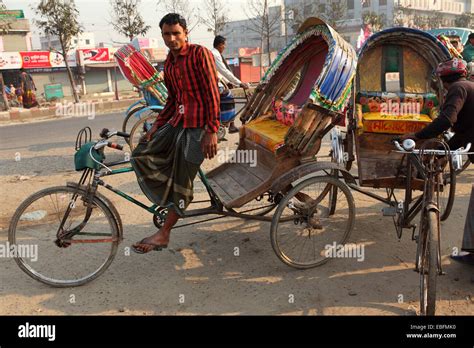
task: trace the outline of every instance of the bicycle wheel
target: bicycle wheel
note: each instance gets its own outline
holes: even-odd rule
[[[435,315],[436,303],[436,281],[438,273],[438,266],[440,261],[439,248],[439,227],[438,212],[429,210],[425,215],[424,221],[422,223],[422,230],[419,236],[423,236],[420,240],[420,248],[421,248],[419,264],[420,280],[420,311],[421,315]]]
[[[299,183],[286,194],[280,202],[273,217],[270,234],[273,249],[280,260],[290,266],[301,269],[311,268],[324,264],[331,257],[336,257],[335,252],[343,248],[354,226],[355,218],[355,206],[353,197],[348,187],[341,181],[329,176],[322,177],[311,177]],[[330,192],[336,192],[338,205],[338,209],[331,215],[331,209],[333,196]]]
[[[135,149],[139,142],[139,141],[146,133],[152,126],[156,119],[157,115],[153,114],[139,120],[133,127],[130,133],[129,141],[129,145],[132,152]]]
[[[130,131],[133,126],[134,122],[133,122],[130,120],[135,113],[145,108],[147,106],[145,105],[138,105],[138,106],[131,110],[126,116],[122,124],[122,131],[128,133],[128,131]]]
[[[98,198],[94,197],[89,217],[87,219],[87,198],[85,192],[71,187],[52,187],[38,192],[26,199],[16,210],[9,227],[9,244],[16,246],[16,250],[31,250],[30,256],[37,250],[37,257],[27,257],[18,252],[15,259],[20,268],[31,277],[43,283],[57,287],[69,287],[82,285],[93,280],[104,272],[110,265],[117,251],[119,240],[119,235],[117,222],[109,208]],[[63,234],[75,228],[80,231],[75,236],[58,238],[59,229]]]
[[[440,211],[440,220],[445,221],[449,216],[452,210],[455,198],[456,188],[456,173],[453,168],[451,163],[444,167],[444,170],[441,174],[442,178],[442,182],[440,186],[441,191],[437,191],[439,209]]]

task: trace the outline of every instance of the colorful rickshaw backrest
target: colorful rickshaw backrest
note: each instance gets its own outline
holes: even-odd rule
[[[438,96],[443,97],[441,80],[432,74],[438,64],[451,58],[449,51],[436,37],[417,29],[399,27],[387,29],[372,35],[361,49],[356,77],[355,109],[354,114],[357,122],[356,143],[360,186],[393,188],[404,186],[396,179],[403,155],[394,152],[391,141],[396,135],[415,132],[423,128],[436,117],[439,103]]]
[[[440,102],[438,96],[442,98],[442,82],[432,73],[439,63],[450,59],[450,53],[442,43],[430,34],[413,28],[398,27],[388,29],[372,35],[367,41],[360,52],[356,81],[356,114],[358,118],[358,127],[370,132],[402,134],[419,130],[437,116],[437,107]]]
[[[252,122],[245,127],[247,136],[258,142],[264,142],[265,138],[273,138],[272,148],[285,146],[300,155],[312,155],[319,150],[319,140],[322,134],[337,118],[341,118],[350,99],[351,84],[356,71],[357,61],[356,53],[352,46],[347,42],[332,28],[320,19],[310,18],[304,22],[293,39],[278,55],[262,79],[254,94],[242,114],[242,119]],[[265,129],[274,129],[274,133]]]

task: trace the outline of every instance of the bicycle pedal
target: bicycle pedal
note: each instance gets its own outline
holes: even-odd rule
[[[383,209],[382,207],[382,212],[383,216],[396,216],[397,214],[397,207],[384,207]]]

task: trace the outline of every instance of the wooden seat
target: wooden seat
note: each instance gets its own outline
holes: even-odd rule
[[[223,164],[207,173],[206,177],[211,187],[226,208],[238,208],[269,190],[274,181],[284,173],[298,165],[300,162],[300,157],[296,156],[289,156],[285,150],[276,153],[249,139],[245,138],[241,138],[237,151],[245,152],[243,151],[252,151],[256,156],[256,162],[254,167],[252,163],[234,163],[228,162]]]

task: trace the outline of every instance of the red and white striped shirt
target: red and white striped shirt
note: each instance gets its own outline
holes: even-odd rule
[[[219,125],[219,109],[220,97],[218,89],[218,81],[215,62],[213,55],[208,49],[202,46],[186,43],[176,58],[176,60],[170,51],[167,57],[164,68],[164,78],[165,84],[168,90],[168,98],[165,107],[160,113],[155,123],[155,127],[160,127],[167,122],[174,126],[183,120],[183,128],[203,128],[207,125],[207,132],[217,132]]]

